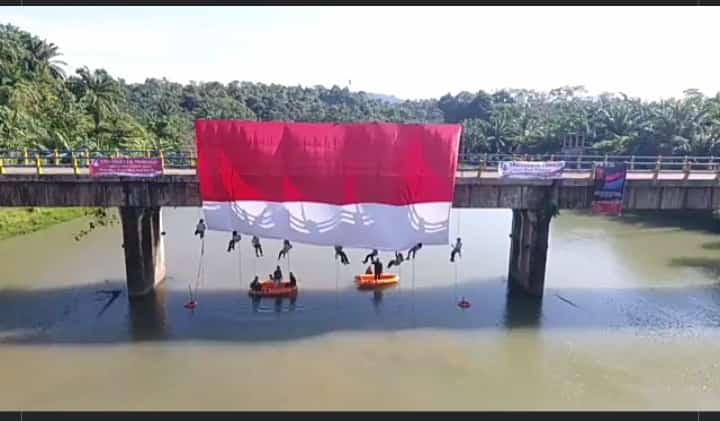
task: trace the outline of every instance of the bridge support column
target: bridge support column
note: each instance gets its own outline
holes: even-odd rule
[[[166,272],[164,254],[164,245],[162,236],[161,207],[121,207],[120,212],[123,234],[125,262],[128,292],[129,296],[143,296],[153,291],[154,287],[165,278]]]
[[[508,281],[511,292],[520,291],[536,297],[542,297],[544,288],[550,222],[553,217],[547,212],[543,210],[512,209],[513,213]]]

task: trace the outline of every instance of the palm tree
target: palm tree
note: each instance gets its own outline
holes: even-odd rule
[[[122,95],[119,87],[117,83],[106,71],[101,69],[92,72],[86,67],[76,70],[80,78],[78,82],[81,93],[81,98],[87,110],[91,114],[94,125],[94,136],[97,148],[101,149],[100,131],[101,133],[101,123],[106,116],[118,112],[118,104]]]
[[[55,79],[65,79],[65,72],[62,66],[68,65],[66,63],[60,60],[54,60],[54,58],[60,56],[59,49],[55,44],[46,42],[38,39],[33,39],[30,43],[28,50],[30,54],[30,62],[29,66],[31,71],[38,72],[46,71]]]

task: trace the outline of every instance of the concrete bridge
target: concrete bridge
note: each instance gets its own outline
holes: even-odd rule
[[[70,168],[66,165],[40,166],[37,161],[28,165],[0,166],[0,207],[119,207],[122,224],[128,289],[130,297],[145,295],[166,276],[161,230],[161,206],[182,206],[199,207],[201,203],[198,180],[194,168],[181,165],[166,167],[163,176],[150,179],[114,177],[92,178],[87,175],[87,168],[79,168],[76,161]],[[551,217],[546,210],[547,203],[555,203],[562,209],[587,209],[591,207],[593,188],[593,161],[577,159],[577,167],[566,171],[559,180],[517,180],[501,178],[491,160],[479,164],[464,160],[457,178],[454,208],[510,208],[513,212],[508,278],[510,287],[537,296],[543,295],[549,231]],[[625,210],[720,210],[720,174],[713,163],[698,169],[696,162],[688,166],[687,159],[680,169],[663,169],[656,164],[650,169],[633,169],[628,172],[624,203]]]

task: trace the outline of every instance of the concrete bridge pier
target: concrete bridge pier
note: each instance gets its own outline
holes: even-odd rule
[[[512,229],[508,279],[510,292],[523,292],[532,296],[539,297],[543,295],[547,257],[549,230],[552,215],[544,209],[513,209]]]
[[[161,207],[120,207],[120,214],[122,226],[128,295],[132,297],[143,296],[153,291],[156,285],[164,280],[166,273],[164,254],[164,245],[162,233],[161,212]]]

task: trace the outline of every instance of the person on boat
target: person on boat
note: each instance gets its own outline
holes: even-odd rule
[[[251,290],[256,291],[262,290],[261,289],[261,284],[258,276],[255,276],[253,280],[250,285]]]
[[[278,265],[275,270],[272,278],[276,285],[280,284],[283,278],[282,272],[280,266]]]
[[[297,281],[293,273],[291,271],[289,274],[289,285],[292,287],[296,287],[297,283]]]
[[[367,275],[372,275],[373,273],[373,266],[371,265],[367,267],[365,273]]]
[[[398,266],[405,260],[402,254],[403,253],[398,253],[396,250],[395,254],[395,258],[388,263],[388,268],[390,268],[393,266]]]
[[[377,249],[373,249],[372,252],[367,255],[363,261],[363,264],[365,264],[369,261],[372,262],[378,255],[378,251]]]
[[[462,241],[460,237],[458,237],[455,244],[452,249],[450,258],[450,262],[454,262],[455,260],[455,256],[462,257],[461,253],[462,245]]]
[[[334,246],[335,252],[335,256],[336,260],[339,257],[342,264],[346,265],[350,263],[348,258],[346,254],[343,250],[343,246],[336,246],[338,245]]]
[[[195,236],[199,235],[202,240],[204,237],[205,232],[207,228],[204,219],[200,219],[197,225],[196,224],[196,229],[194,234]]]
[[[286,257],[292,247],[291,242],[290,244],[289,240],[284,240],[283,242],[283,246],[280,252],[279,251],[278,259],[279,261],[282,257]]]
[[[374,274],[374,278],[376,282],[379,281],[382,274],[383,267],[382,263],[379,258],[377,258],[373,260]]]
[[[257,236],[253,236],[251,240],[251,243],[255,251],[256,257],[261,257],[263,256],[263,252],[261,244],[259,239]]]
[[[407,260],[413,259],[414,260],[417,250],[418,252],[422,247],[422,243],[418,243],[410,249],[408,251],[407,256]]]
[[[240,234],[236,231],[234,231],[233,230],[231,239],[228,244],[227,251],[228,252],[235,250],[235,246],[239,241],[240,243],[241,238]]]

